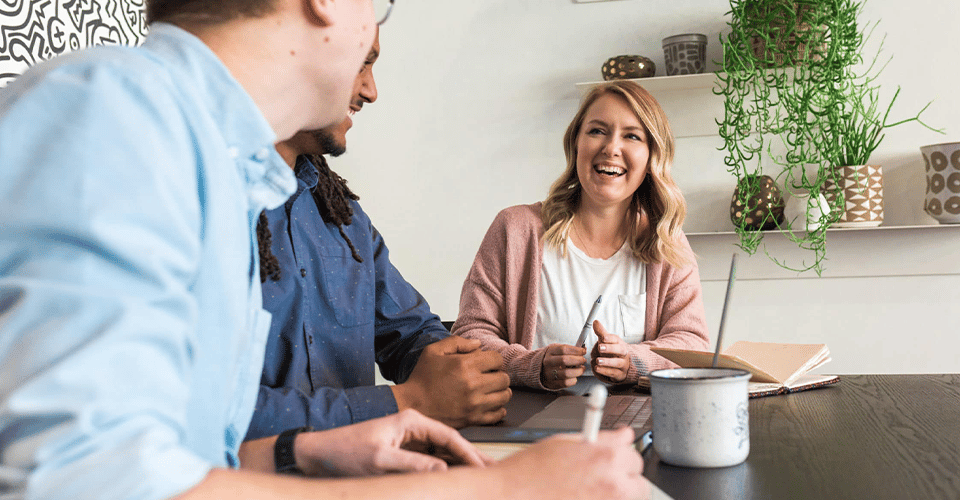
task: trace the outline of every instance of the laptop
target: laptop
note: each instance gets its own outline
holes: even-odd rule
[[[469,440],[476,442],[504,442],[529,443],[557,433],[581,432],[586,409],[586,402],[589,389],[598,382],[593,376],[580,377],[576,386],[567,389],[571,394],[558,397],[540,411],[523,422],[517,427],[490,426],[478,427],[469,427],[461,430],[461,434]],[[600,429],[614,429],[626,426],[633,427],[635,434],[638,438],[645,432],[652,429],[652,408],[650,395],[635,394],[619,395],[615,394],[607,397]]]

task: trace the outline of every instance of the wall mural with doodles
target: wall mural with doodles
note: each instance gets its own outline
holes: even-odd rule
[[[30,66],[61,54],[90,46],[112,44],[137,45],[143,42],[147,31],[144,8],[146,0],[0,0],[0,87],[4,87],[21,74]]]

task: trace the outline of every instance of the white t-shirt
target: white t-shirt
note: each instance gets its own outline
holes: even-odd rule
[[[554,343],[575,344],[589,312],[598,296],[603,296],[597,318],[608,331],[619,336],[627,343],[638,343],[643,340],[644,332],[646,299],[645,265],[634,257],[627,242],[609,259],[591,258],[567,239],[567,257],[560,257],[559,249],[548,244],[544,246],[537,311],[538,320],[532,348],[537,349]],[[598,338],[591,329],[585,344],[587,351],[587,373],[589,373],[590,353]]]

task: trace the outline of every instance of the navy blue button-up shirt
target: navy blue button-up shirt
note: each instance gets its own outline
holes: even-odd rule
[[[310,189],[317,184],[318,170],[302,156],[297,165],[298,190],[283,206],[267,212],[272,239],[272,250],[282,269],[279,282],[268,278],[263,284],[263,305],[273,316],[257,405],[246,439],[275,435],[287,429],[308,426],[319,429],[342,426],[397,412],[396,402],[389,386],[375,386],[375,361],[385,378],[401,384],[409,377],[424,347],[449,335],[422,296],[405,280],[389,260],[389,252],[384,241],[358,203],[352,200],[353,222],[343,228],[364,262],[357,263],[335,225],[323,222]]]

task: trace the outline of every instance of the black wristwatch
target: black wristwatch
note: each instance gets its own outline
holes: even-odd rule
[[[310,427],[300,427],[302,428],[289,429],[281,433],[278,437],[275,444],[274,453],[276,472],[282,474],[302,474],[302,472],[297,466],[294,454],[294,443],[296,435],[302,432],[308,432],[314,430]]]

